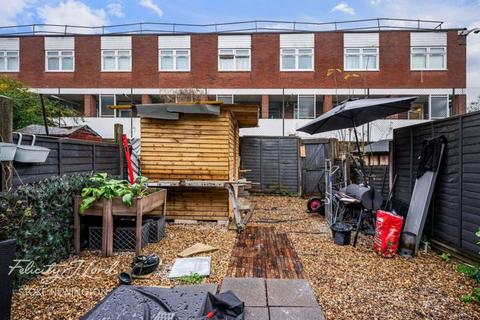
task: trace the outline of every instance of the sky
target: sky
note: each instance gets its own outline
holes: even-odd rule
[[[39,23],[80,25],[91,26],[140,22],[197,23],[216,23],[246,20],[284,20],[293,21],[324,22],[382,17],[436,20],[445,21],[443,27],[464,27],[469,28],[480,27],[480,0],[311,0],[102,0],[1,0],[0,26]],[[467,84],[469,101],[480,94],[480,34],[471,34],[467,40]]]

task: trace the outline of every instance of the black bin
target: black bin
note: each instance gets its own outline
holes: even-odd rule
[[[349,224],[341,222],[337,222],[331,225],[331,227],[333,239],[335,244],[340,245],[348,245],[350,244],[351,236],[351,232],[353,228],[351,224]]]

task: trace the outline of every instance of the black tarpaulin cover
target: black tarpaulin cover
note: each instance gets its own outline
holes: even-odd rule
[[[436,138],[424,141],[422,151],[419,157],[419,163],[416,178],[418,179],[422,177],[425,172],[429,171],[436,172],[439,164],[441,160],[440,155],[442,151],[442,145],[446,145],[447,141],[444,135]]]
[[[244,303],[231,291],[226,291],[226,292],[215,295],[208,293],[206,301],[202,319],[209,319],[240,320],[244,320]],[[210,317],[206,316],[210,315]]]

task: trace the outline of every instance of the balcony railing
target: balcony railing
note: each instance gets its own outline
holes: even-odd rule
[[[90,26],[47,24],[32,24],[0,27],[0,36],[45,35],[66,35],[89,34],[110,35],[133,34],[161,34],[204,33],[246,33],[269,32],[311,32],[334,31],[370,31],[393,30],[438,30],[442,28],[443,21],[412,19],[384,18],[376,18],[374,19],[367,19],[327,22],[310,22],[263,20],[256,20],[222,23],[202,24],[147,22],[101,26]]]

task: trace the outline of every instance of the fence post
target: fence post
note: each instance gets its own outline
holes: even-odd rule
[[[114,124],[114,136],[115,142],[118,146],[119,156],[119,174],[122,178],[124,173],[123,169],[124,167],[123,160],[123,151],[124,153],[123,146],[123,142],[122,138],[123,132],[123,126],[124,125],[116,123],[118,124]]]
[[[63,172],[63,165],[62,161],[63,155],[63,145],[61,141],[62,140],[58,140],[58,160],[57,158],[58,164],[58,172],[59,176],[62,176]]]
[[[96,144],[93,144],[92,151],[92,168],[93,172],[96,172]]]
[[[459,248],[463,249],[462,241],[463,237],[462,233],[463,227],[463,160],[464,162],[463,155],[463,114],[458,119],[459,123],[458,124],[458,129],[459,133],[458,138],[459,148],[459,183],[458,189],[459,191],[459,215],[460,213],[459,222],[459,228],[458,232],[459,238]]]
[[[0,135],[3,142],[8,143],[12,143],[13,119],[13,102],[8,98],[0,95],[0,114],[2,115],[0,118]],[[12,180],[13,176],[11,168],[12,168],[12,161],[1,162],[0,187],[0,191],[6,191],[11,189],[12,185]]]

